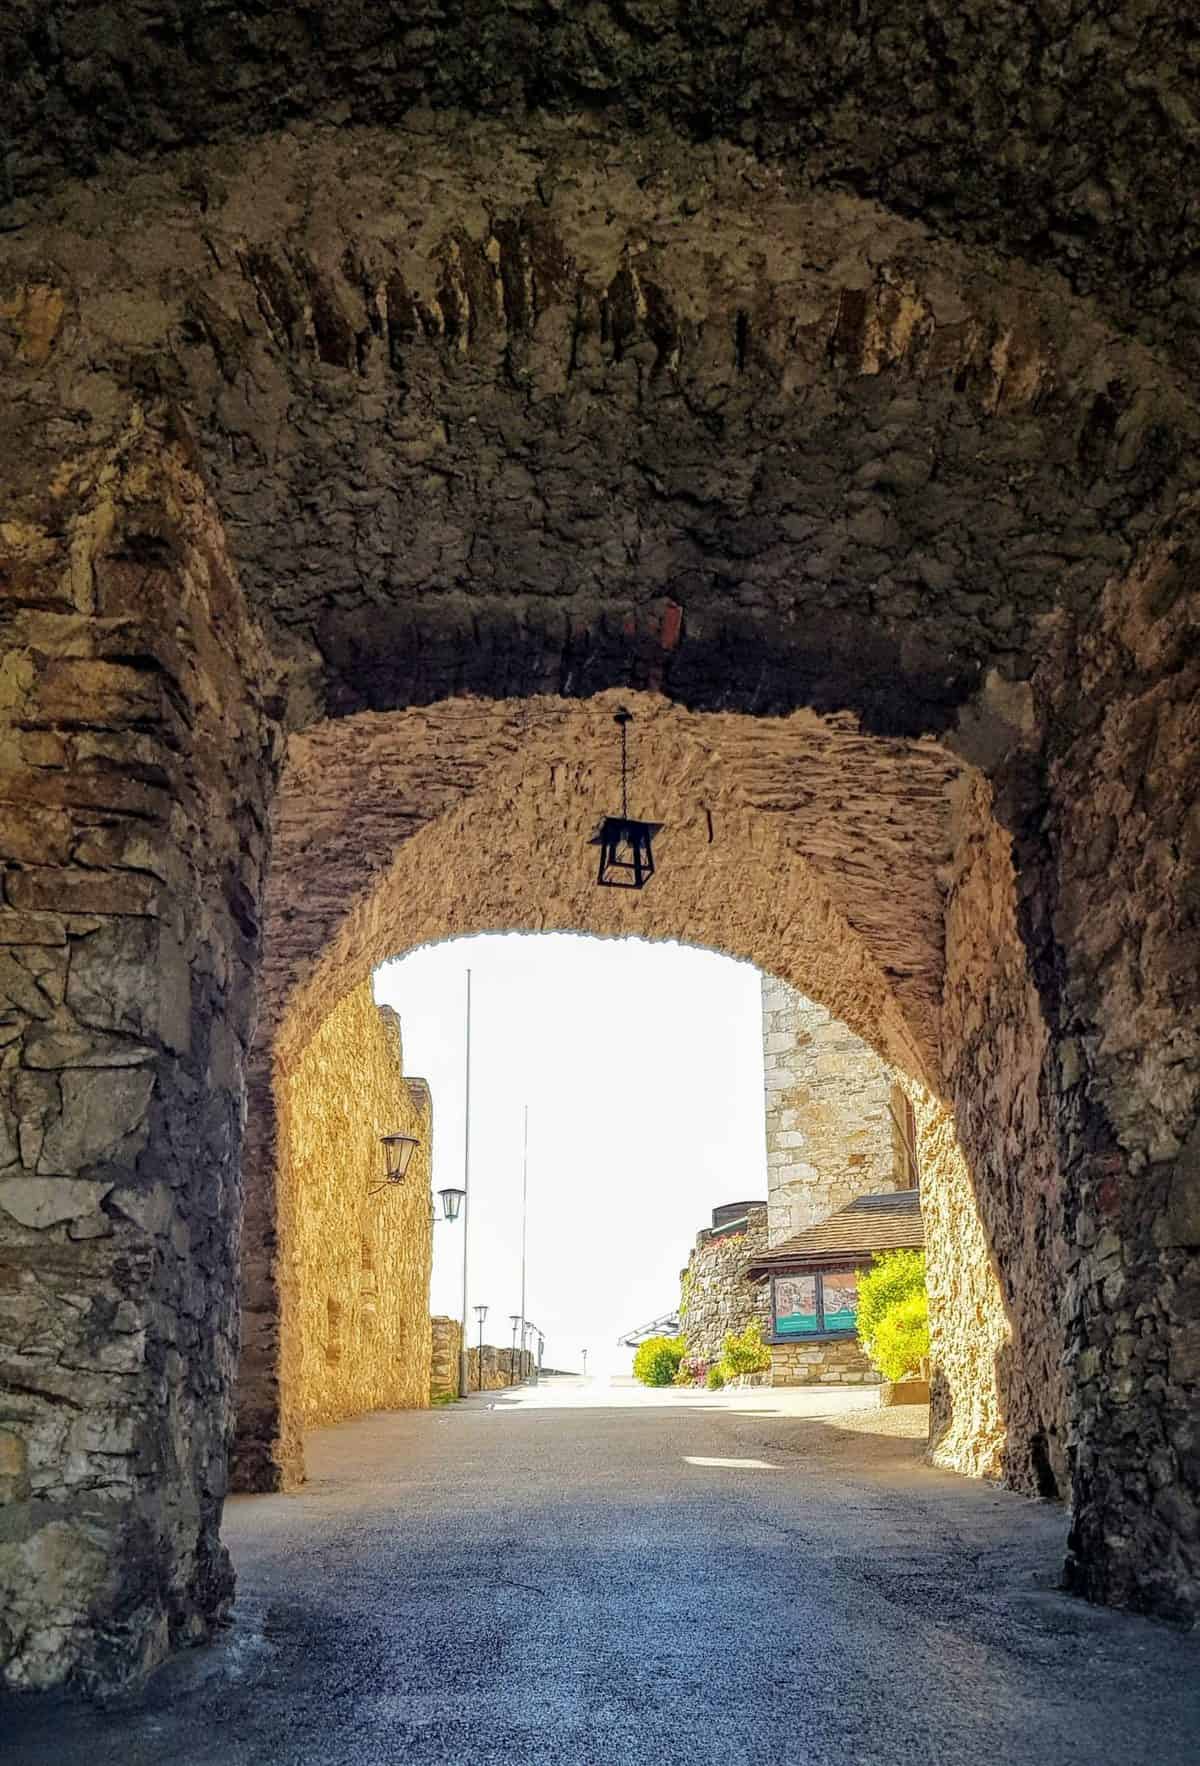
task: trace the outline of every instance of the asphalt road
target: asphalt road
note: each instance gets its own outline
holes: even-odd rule
[[[558,1388],[539,1396],[365,1419],[312,1437],[309,1485],[300,1496],[241,1498],[229,1503],[227,1535],[241,1574],[238,1621],[218,1644],[172,1662],[136,1701],[100,1712],[35,1698],[0,1706],[0,1757],[6,1766],[484,1766],[541,1763],[569,1766],[938,1766],[1030,1761],[1049,1766],[1200,1761],[1200,1637],[1090,1608],[1053,1590],[1064,1527],[1061,1511],[923,1467],[916,1441],[863,1433],[864,1416],[774,1414],[768,1395],[653,1395]],[[839,1403],[819,1394],[808,1411]]]

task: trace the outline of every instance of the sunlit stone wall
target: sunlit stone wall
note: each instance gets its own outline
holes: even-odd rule
[[[859,1195],[892,1191],[903,1184],[905,1167],[901,1142],[902,1096],[894,1072],[873,1049],[825,1008],[774,976],[762,976],[764,1078],[769,1199],[769,1242],[772,1247],[823,1219]]]
[[[432,1257],[431,1152],[432,1106],[424,1080],[404,1080],[399,1020],[389,1008],[376,1006],[369,980],[337,1006],[297,1059],[278,1079],[280,1126],[280,1201],[279,1278],[282,1290],[282,1378],[293,1427],[326,1424],[370,1410],[426,1407],[430,1396],[431,1334],[428,1299]],[[382,1177],[381,1135],[387,1131],[419,1137],[403,1184],[369,1194]]]

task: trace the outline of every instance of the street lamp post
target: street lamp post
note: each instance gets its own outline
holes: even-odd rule
[[[524,1378],[524,1365],[523,1360],[525,1347],[526,1311],[527,1227],[528,1203],[528,1156],[529,1134],[529,1108],[526,1102],[524,1109],[522,1202],[521,1245],[521,1298],[520,1305],[522,1368],[522,1383]]]
[[[488,1309],[487,1304],[477,1304],[474,1309],[478,1320],[479,1334],[479,1350],[477,1384],[477,1390],[482,1391],[483,1387],[482,1383],[483,1369],[482,1357],[483,1343],[483,1328]]]
[[[587,1375],[587,1365],[588,1351],[586,1347],[582,1350],[583,1376],[585,1379]]]
[[[459,1394],[465,1397],[469,1388],[468,1283],[469,1212],[470,1118],[471,1068],[471,970],[466,971],[465,1098],[464,1107],[464,1161],[462,1203],[463,1235]]]
[[[510,1378],[509,1385],[516,1384],[516,1343],[518,1326],[520,1322],[520,1314],[514,1314],[509,1316],[512,1329],[512,1344],[510,1354]]]

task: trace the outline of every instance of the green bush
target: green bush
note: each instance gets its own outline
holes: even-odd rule
[[[873,1267],[858,1279],[857,1333],[864,1350],[873,1358],[872,1345],[883,1317],[893,1306],[915,1295],[925,1296],[925,1260],[923,1252],[912,1250],[875,1253]]]
[[[877,1369],[887,1380],[896,1381],[917,1371],[929,1351],[928,1296],[923,1292],[911,1294],[892,1305],[878,1322],[872,1342],[871,1357]]]
[[[709,1390],[718,1390],[724,1387],[726,1382],[724,1374],[719,1364],[714,1364],[709,1367],[706,1378],[706,1385]]]
[[[770,1349],[763,1342],[761,1321],[753,1319],[741,1334],[730,1333],[725,1337],[724,1350],[718,1366],[725,1379],[765,1371],[771,1367]]]
[[[633,1366],[633,1374],[640,1382],[650,1386],[667,1386],[672,1384],[685,1352],[686,1345],[682,1337],[670,1338],[658,1336],[646,1340],[636,1351]]]

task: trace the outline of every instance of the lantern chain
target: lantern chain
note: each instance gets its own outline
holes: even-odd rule
[[[622,796],[622,818],[628,821],[627,772],[627,726],[632,720],[632,714],[622,707],[614,717],[621,731],[621,774]]]

